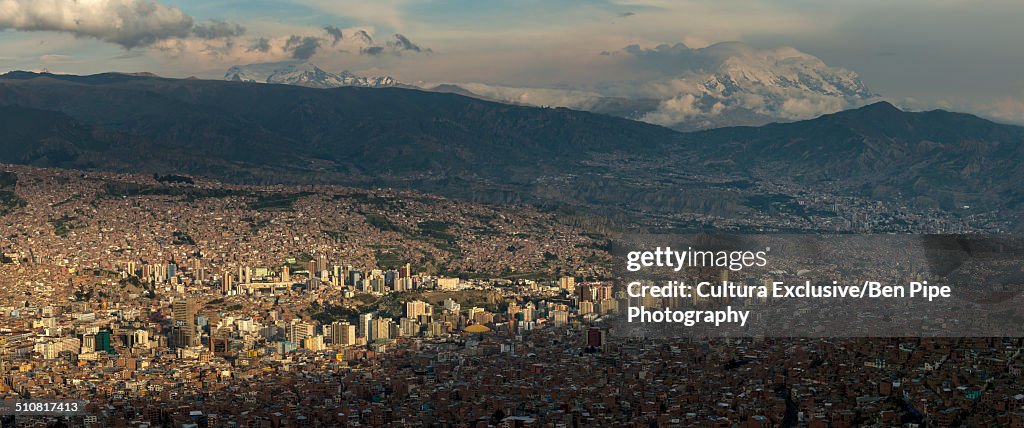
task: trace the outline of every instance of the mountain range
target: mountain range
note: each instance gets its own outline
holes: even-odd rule
[[[879,99],[853,71],[828,65],[819,58],[792,48],[758,49],[739,42],[723,42],[700,48],[690,48],[682,44],[664,45],[649,49],[632,46],[606,55],[613,64],[626,64],[655,74],[645,79],[607,84],[576,84],[574,89],[508,86],[469,82],[421,83],[415,86],[428,91],[449,92],[509,104],[548,107],[563,107],[612,115],[661,125],[684,131],[741,125],[761,125],[773,122],[800,120],[868,104]],[[289,84],[319,88],[350,86],[380,87],[385,86],[413,86],[399,83],[389,77],[360,77],[346,71],[339,74],[326,72],[315,65],[299,61],[232,66],[225,75],[226,80]]]
[[[145,173],[205,175],[228,181],[258,183],[328,183],[399,186],[478,200],[517,201],[609,207],[632,204],[646,211],[698,203],[696,196],[667,180],[681,171],[727,174],[747,181],[772,180],[808,189],[900,201],[923,208],[950,209],[965,205],[1012,215],[1024,202],[1019,183],[1024,179],[1024,127],[997,124],[971,115],[943,111],[905,112],[885,102],[807,120],[756,127],[734,127],[683,133],[643,122],[562,108],[540,108],[491,102],[462,95],[401,88],[344,87],[323,89],[239,82],[165,78],[111,73],[81,76],[13,72],[0,76],[0,162]],[[654,197],[651,192],[653,182],[669,186]]]
[[[331,88],[347,86],[352,86],[378,88],[400,86],[400,83],[390,76],[365,77],[356,75],[346,70],[336,73],[327,72],[313,64],[299,60],[270,63],[263,63],[233,66],[225,73],[225,80],[245,82],[295,85],[314,88]]]

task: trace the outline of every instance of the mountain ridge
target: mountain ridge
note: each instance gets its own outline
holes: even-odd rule
[[[817,57],[790,47],[759,49],[740,42],[722,42],[699,48],[690,48],[682,43],[645,48],[633,44],[619,51],[602,53],[602,57],[615,64],[632,66],[647,76],[642,80],[573,85],[571,89],[555,87],[520,87],[481,83],[448,81],[432,83],[402,84],[391,82],[387,85],[418,87],[429,91],[450,92],[498,102],[539,107],[563,107],[623,117],[687,131],[742,125],[761,125],[774,122],[810,119],[820,114],[858,107],[879,98],[854,71],[829,65]],[[343,86],[383,86],[379,83],[344,77],[327,72],[303,60],[231,66],[224,79],[289,84],[325,88]]]
[[[1017,209],[1024,201],[1024,195],[1017,185],[1024,177],[1024,127],[1000,124],[972,115],[941,111],[905,112],[886,102],[797,122],[681,133],[654,125],[570,109],[517,106],[458,95],[402,88],[345,87],[324,89],[205,80],[186,80],[104,74],[93,76],[60,76],[18,73],[0,76],[0,105],[27,118],[22,125],[15,118],[0,134],[1,162],[147,173],[184,173],[242,182],[264,183],[289,182],[400,186],[469,198],[498,195],[500,199],[566,201],[558,187],[586,188],[571,199],[583,203],[629,205],[631,200],[646,200],[644,185],[666,179],[659,171],[679,165],[757,180],[771,179],[836,192],[907,201],[925,207],[973,206]],[[602,198],[587,196],[597,182],[623,187]],[[687,198],[678,191],[659,194],[658,198]],[[674,206],[667,201],[643,209]]]
[[[379,76],[371,77],[359,76],[347,70],[336,73],[327,72],[315,65],[304,61],[285,61],[273,63],[263,63],[231,66],[225,74],[224,79],[230,81],[292,85],[323,89],[350,86],[369,87],[378,88],[404,85],[389,76]]]

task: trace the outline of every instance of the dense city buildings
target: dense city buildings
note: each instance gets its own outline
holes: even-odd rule
[[[1021,426],[1024,422],[1023,356],[1020,338],[962,339],[666,339],[621,337],[609,331],[602,318],[621,312],[624,297],[603,238],[565,224],[553,214],[525,206],[499,208],[392,190],[365,191],[338,187],[238,186],[212,182],[166,183],[150,177],[4,166],[17,177],[16,196],[25,203],[0,218],[3,259],[0,268],[0,399],[84,399],[86,410],[72,416],[16,416],[2,420],[22,425],[235,427],[418,426],[528,427],[617,426]],[[890,215],[918,219],[922,230],[946,223],[946,218],[896,212]],[[795,273],[799,267],[781,264],[774,269]]]

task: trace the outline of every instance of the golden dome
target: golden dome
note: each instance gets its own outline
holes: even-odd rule
[[[464,332],[471,333],[483,333],[491,331],[491,329],[481,324],[473,324],[464,328]]]

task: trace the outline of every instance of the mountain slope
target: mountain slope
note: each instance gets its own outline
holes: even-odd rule
[[[29,73],[10,73],[0,78],[0,103],[5,112],[0,133],[0,162],[152,173],[186,173],[248,183],[338,183],[404,186],[461,197],[506,200],[541,200],[605,208],[616,207],[655,216],[689,209],[731,216],[750,190],[709,192],[707,198],[690,191],[705,184],[694,178],[708,174],[788,189],[794,194],[809,191],[893,200],[924,208],[956,209],[965,205],[991,210],[1024,208],[1024,167],[1024,128],[993,123],[970,115],[940,111],[912,113],[881,103],[800,122],[753,127],[732,127],[684,134],[648,124],[579,111],[507,105],[457,95],[396,88],[309,88],[236,82],[168,79],[134,75],[61,76]]]
[[[14,106],[0,106],[0,129],[6,130],[0,134],[0,151],[6,161],[43,166],[59,164],[77,159],[82,152],[90,150],[103,150],[105,145],[94,135],[96,131],[90,126],[82,124],[62,113]]]
[[[569,166],[594,153],[649,150],[660,141],[678,138],[678,134],[660,127],[583,112],[504,105],[460,96],[394,88],[376,89],[349,87],[321,90],[282,85],[264,85],[235,82],[166,79],[116,75],[74,77],[21,73],[0,79],[0,105],[17,105],[39,109],[55,109],[78,122],[123,133],[154,152],[131,166],[148,172],[177,170],[202,174],[222,167],[217,173],[223,177],[243,180],[250,177],[246,170],[271,168],[300,180],[312,171],[332,180],[425,177],[445,177],[453,174],[507,180],[527,179],[532,175]],[[126,163],[117,155],[128,148],[111,143],[110,163]],[[0,153],[0,160],[18,162],[16,158]]]
[[[925,112],[904,112],[885,101],[860,108],[823,116],[808,121],[769,125],[757,128],[741,127],[717,129],[690,134],[686,151],[698,145],[709,160],[727,160],[732,164],[768,173],[773,169],[804,184],[827,183],[848,190],[859,190],[878,197],[902,195],[928,204],[950,208],[960,205],[980,204],[995,205],[1003,204],[1018,205],[1024,195],[1017,184],[1024,179],[1024,127],[998,124],[972,115],[938,110]]]

